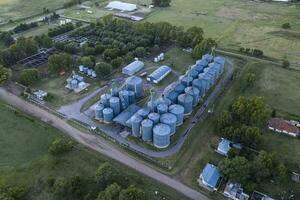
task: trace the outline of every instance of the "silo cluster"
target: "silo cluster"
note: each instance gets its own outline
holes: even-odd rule
[[[134,77],[129,77],[126,81],[126,83],[125,87],[121,89],[117,88],[112,88],[110,93],[101,94],[99,103],[96,105],[95,110],[95,119],[102,121],[106,123],[110,123],[113,121],[114,117],[118,116],[120,113],[128,108],[128,106],[135,103],[135,99],[141,97],[143,94],[143,83],[141,78],[133,76]],[[146,118],[149,113],[149,110],[148,113],[144,114]]]
[[[160,148],[167,148],[170,144],[171,136],[175,134],[177,126],[183,125],[184,117],[192,113],[194,107],[198,105],[201,100],[216,82],[224,70],[225,59],[221,57],[214,57],[210,55],[204,55],[201,60],[198,60],[194,66],[186,72],[186,74],[180,78],[178,83],[172,89],[165,93],[159,98],[155,100],[151,99],[147,104],[146,108],[139,110],[132,118],[132,135],[136,137],[140,137],[143,141],[152,142],[155,147]]]

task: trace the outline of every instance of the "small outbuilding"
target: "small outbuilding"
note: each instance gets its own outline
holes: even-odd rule
[[[230,182],[227,182],[225,189],[223,193],[224,196],[232,200],[247,200],[249,199],[249,195],[243,192],[243,187],[242,189],[241,184],[229,181]]]
[[[218,145],[217,149],[215,151],[220,154],[226,156],[228,156],[228,154],[231,148],[234,148],[239,150],[243,148],[242,147],[241,144],[233,143],[232,141],[222,138],[221,139],[221,140]]]
[[[39,100],[43,101],[46,96],[47,98],[48,93],[42,90],[38,90],[34,92],[33,93],[34,97],[38,99]]]
[[[212,190],[213,191],[217,191],[219,183],[221,179],[221,177],[219,171],[216,166],[213,165],[209,163],[207,163],[205,167],[201,173],[199,177],[198,182],[200,186],[204,186],[208,189]]]
[[[122,69],[122,73],[127,75],[131,76],[138,72],[144,67],[144,63],[141,61],[137,60],[133,62],[128,65]]]
[[[112,10],[117,10],[131,12],[137,10],[137,6],[136,4],[126,3],[125,3],[121,1],[111,1],[106,7],[107,9]]]
[[[273,131],[276,132],[286,134],[294,137],[298,137],[300,133],[299,132],[299,128],[288,121],[285,120],[280,118],[273,118],[269,120],[268,124],[268,128]]]

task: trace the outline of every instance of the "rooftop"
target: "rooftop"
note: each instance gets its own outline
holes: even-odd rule
[[[270,119],[268,124],[270,128],[271,127],[282,131],[287,131],[289,133],[299,133],[299,129],[298,128],[287,121],[283,120],[285,119],[277,118],[273,118],[271,119]]]
[[[123,11],[127,11],[129,12],[133,11],[137,9],[137,5],[136,4],[126,3],[119,1],[112,1],[105,7],[108,9],[114,9]]]
[[[131,105],[126,109],[118,115],[113,119],[114,122],[122,125],[131,128],[128,123],[126,123],[140,108],[137,106],[133,104]]]
[[[220,174],[217,168],[214,165],[207,163],[201,174],[202,176],[203,181],[204,181],[210,186],[215,188],[216,187],[218,182],[220,178]]]
[[[131,75],[129,76],[133,75],[139,71],[144,67],[144,63],[141,61],[137,61],[139,60],[135,61],[131,63],[122,69],[122,73],[124,74]]]
[[[249,199],[249,195],[248,195],[243,192],[243,187],[242,189],[241,184],[237,183],[236,183],[229,181],[226,185],[225,189],[223,194],[228,197],[234,200],[247,200]]]

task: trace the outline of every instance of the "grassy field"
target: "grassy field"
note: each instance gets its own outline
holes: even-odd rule
[[[219,139],[215,131],[215,120],[219,113],[228,108],[229,104],[239,95],[251,96],[258,95],[263,96],[270,107],[278,109],[278,116],[287,116],[299,119],[300,116],[298,104],[300,97],[296,91],[296,82],[300,77],[300,73],[297,71],[288,70],[277,66],[267,65],[264,63],[247,63],[244,67],[244,62],[238,61],[236,65],[243,66],[238,74],[234,82],[230,83],[230,86],[215,105],[215,112],[202,123],[197,124],[192,130],[191,135],[184,145],[182,150],[176,155],[163,160],[174,164],[174,168],[170,173],[187,184],[200,190],[196,180],[199,175],[200,171],[204,166],[208,162],[216,164],[224,158],[214,152]],[[292,171],[300,172],[298,167],[300,162],[299,157],[300,141],[296,139],[276,134],[265,130],[263,135],[265,142],[264,149],[275,154],[282,161],[288,166],[289,172]],[[276,182],[272,183],[265,183],[259,186],[260,190],[267,193],[276,198],[284,190],[288,191],[293,190],[300,196],[299,185],[295,184],[289,178],[280,184]],[[249,71],[253,72],[258,76],[252,89],[242,90],[240,86],[244,80],[246,75]],[[285,77],[289,77],[287,81]],[[203,192],[208,192],[204,190]]]
[[[76,175],[89,177],[94,175],[95,170],[105,161],[111,162],[116,167],[122,171],[129,178],[139,181],[139,187],[145,191],[149,199],[156,199],[161,198],[153,194],[155,190],[160,191],[161,195],[166,197],[166,199],[184,199],[184,197],[170,189],[134,172],[130,169],[114,161],[109,160],[94,152],[87,149],[80,145],[76,145],[76,148],[67,154],[56,157],[50,156],[47,151],[48,146],[53,139],[62,135],[59,131],[47,125],[29,117],[9,107],[4,104],[0,103],[0,143],[1,147],[0,152],[0,182],[9,185],[23,185],[30,189],[28,196],[29,199],[53,199],[52,191],[43,190],[43,184],[49,177],[58,178],[63,178],[72,177]]]
[[[21,19],[35,15],[43,12],[43,8],[47,8],[51,10],[55,9],[60,8],[62,7],[63,3],[68,2],[68,0],[20,0],[0,0],[0,19],[4,22],[10,20],[16,20]]]
[[[157,9],[145,20],[155,22],[164,20],[176,25],[186,27],[197,26],[203,27],[206,37],[212,37],[218,40],[220,47],[236,49],[240,47],[258,48],[263,50],[267,56],[279,58],[286,58],[293,62],[300,63],[299,55],[300,43],[300,24],[299,20],[300,14],[299,9],[299,5],[256,1],[240,0],[212,0],[208,1],[202,0],[173,0],[170,8]],[[290,22],[293,27],[289,30],[281,29],[281,25],[286,22]],[[140,2],[149,4],[149,0],[141,0]]]

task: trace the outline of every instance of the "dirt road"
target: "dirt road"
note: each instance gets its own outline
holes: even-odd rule
[[[195,190],[168,176],[159,172],[152,168],[140,162],[133,157],[121,151],[110,144],[106,141],[99,138],[93,135],[86,134],[71,126],[67,122],[44,110],[8,92],[4,89],[0,87],[0,100],[1,100],[24,112],[41,120],[55,127],[71,137],[75,140],[84,145],[102,154],[120,162],[141,173],[155,180],[172,188],[186,196],[188,198],[198,200],[208,200],[210,199]]]

